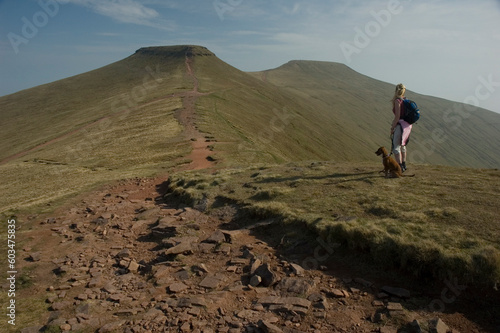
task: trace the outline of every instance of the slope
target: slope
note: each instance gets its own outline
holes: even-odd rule
[[[4,159],[70,132],[103,118],[154,100],[170,93],[192,89],[192,84],[185,75],[184,58],[175,54],[175,49],[158,57],[142,49],[125,59],[93,71],[26,90],[0,98],[3,121],[1,134],[0,161]]]
[[[211,94],[200,98],[198,103],[199,125],[200,129],[215,137],[217,141],[214,145],[216,151],[221,152],[227,165],[254,163],[278,163],[297,160],[330,160],[335,159],[351,161],[360,161],[371,157],[373,144],[366,143],[363,136],[357,135],[350,120],[322,108],[318,108],[309,98],[262,80],[232,67],[217,58],[198,58],[195,63],[201,91],[211,91]],[[361,154],[355,153],[348,147],[363,147]]]
[[[392,85],[361,75],[343,65],[321,62],[292,61],[276,69],[258,73],[245,73],[225,63],[204,47],[197,46],[144,47],[128,58],[93,71],[0,98],[3,121],[0,130],[0,169],[5,185],[0,207],[21,207],[53,201],[99,183],[122,178],[150,175],[186,162],[194,141],[203,149],[202,136],[189,134],[194,130],[203,132],[213,151],[210,157],[217,160],[220,167],[264,163],[281,163],[291,161],[320,160],[359,162],[376,159],[373,153],[378,145],[388,145],[388,129],[391,119],[387,100],[392,94]],[[417,99],[424,113],[423,120],[416,125],[411,151],[413,161],[479,167],[498,167],[500,159],[497,147],[500,142],[498,127],[500,116],[478,108],[472,113],[461,104],[411,93],[408,97]],[[181,114],[187,106],[196,111],[196,116]],[[452,110],[446,114],[439,110]]]
[[[0,172],[3,182],[0,204],[1,210],[21,208],[50,203],[80,192],[103,182],[108,182],[118,179],[152,175],[163,169],[187,162],[186,158],[191,150],[191,143],[184,133],[184,127],[176,118],[184,107],[183,100],[196,94],[194,81],[187,71],[186,57],[211,53],[206,49],[187,46],[162,48],[143,48],[128,58],[93,71],[0,98],[0,107],[3,119],[0,136],[1,148]]]
[[[370,150],[374,148],[374,143],[389,145],[388,132],[392,118],[391,107],[389,101],[393,94],[394,86],[360,74],[344,65],[336,63],[311,61],[292,61],[276,69],[252,74],[307,99],[316,109],[335,114],[338,119],[342,119],[352,135],[362,138],[364,142],[370,143]],[[409,91],[406,96],[417,101],[422,113],[422,118],[415,126],[409,146],[410,152],[409,158],[414,162],[460,166],[496,168],[500,167],[500,154],[497,148],[500,143],[500,115],[490,111]],[[366,157],[365,146],[354,146],[349,149]]]

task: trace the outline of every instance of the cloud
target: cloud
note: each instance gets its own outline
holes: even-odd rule
[[[294,15],[298,13],[301,8],[301,4],[299,3],[295,3],[293,7],[291,9],[289,8],[285,8],[285,13],[289,15]]]
[[[94,10],[98,13],[102,15],[111,17],[119,21],[127,23],[140,23],[154,19],[158,17],[159,15],[157,11],[153,9],[148,8],[139,3],[132,0],[122,0],[118,1],[112,1],[94,2]]]
[[[155,9],[147,7],[139,1],[133,0],[66,0],[70,3],[89,8],[96,13],[105,16],[122,23],[141,25],[152,27],[164,30],[175,30],[175,22],[162,19],[159,13]]]

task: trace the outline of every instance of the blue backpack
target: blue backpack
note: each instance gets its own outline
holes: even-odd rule
[[[402,108],[403,106],[402,115],[402,119],[409,123],[410,124],[412,124],[419,120],[420,116],[420,111],[416,103],[415,102],[405,98],[404,100],[403,98]]]

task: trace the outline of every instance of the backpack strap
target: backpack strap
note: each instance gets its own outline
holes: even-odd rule
[[[403,119],[404,113],[404,101],[406,98],[404,99],[399,97],[395,99],[397,100],[401,100],[400,107],[400,119]],[[393,106],[394,108],[393,113],[395,113],[395,106]]]

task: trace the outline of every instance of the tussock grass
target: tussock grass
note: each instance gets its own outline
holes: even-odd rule
[[[49,306],[46,301],[46,295],[35,297],[31,295],[27,295],[18,291],[16,293],[16,326],[14,326],[19,328],[19,331],[13,330],[13,326],[7,323],[8,319],[7,315],[0,323],[0,331],[5,332],[20,332],[20,329],[32,326],[35,326],[39,324],[40,318],[46,315]],[[10,300],[7,296],[7,292],[0,296],[0,302],[7,305]]]
[[[220,170],[214,174],[199,172],[186,172],[173,175],[169,189],[191,203],[207,199],[210,207],[219,198],[240,204],[252,217],[260,219],[277,218],[286,223],[305,225],[314,232],[329,237],[351,249],[366,253],[383,267],[396,267],[424,278],[440,278],[451,272],[465,283],[491,284],[500,280],[500,229],[497,205],[500,200],[500,184],[497,170],[488,170],[412,165],[412,170],[418,175],[414,178],[386,179],[368,164],[342,164],[331,162],[316,162]],[[206,184],[200,189],[198,184]]]
[[[273,188],[257,191],[251,198],[251,199],[259,201],[260,200],[273,200],[280,196],[288,194],[292,192],[292,189],[288,188],[284,188],[276,187],[277,188]]]

